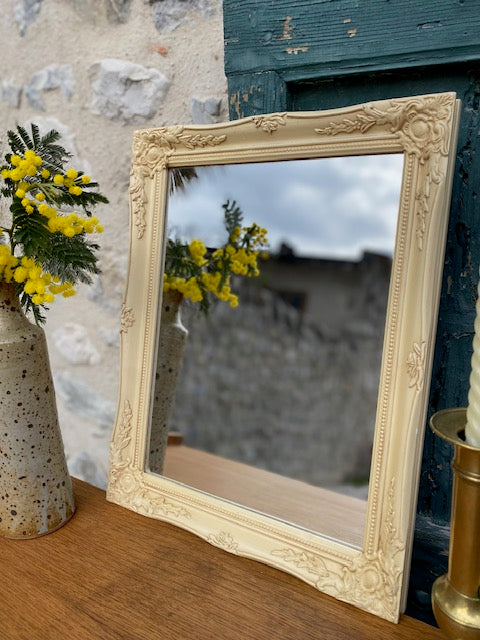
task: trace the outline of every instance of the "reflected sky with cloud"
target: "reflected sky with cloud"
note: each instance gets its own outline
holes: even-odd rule
[[[235,200],[244,213],[244,225],[255,221],[267,229],[271,250],[276,251],[282,242],[288,244],[298,256],[356,259],[366,250],[391,255],[393,250],[403,167],[403,155],[386,155],[327,158],[205,167],[196,167],[197,178],[189,182],[184,190],[177,190],[169,197],[168,224],[169,235],[185,239],[200,238],[210,247],[221,245],[226,239],[223,223],[222,203]]]

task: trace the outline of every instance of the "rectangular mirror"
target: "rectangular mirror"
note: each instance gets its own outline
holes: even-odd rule
[[[169,521],[230,552],[269,564],[295,575],[328,594],[395,622],[404,606],[443,261],[458,107],[454,94],[437,94],[375,102],[331,111],[269,114],[212,126],[179,126],[137,131],[134,137],[131,179],[131,242],[129,272],[121,320],[122,360],[118,410],[111,448],[108,499],[145,515]],[[241,210],[246,229],[254,223],[268,229],[269,257],[258,256],[258,278],[232,278],[232,291],[240,298],[237,309],[218,301],[204,318],[195,308],[198,304],[181,304],[183,325],[181,370],[168,360],[175,341],[169,327],[178,327],[170,292],[162,294],[167,235],[187,244],[201,239],[209,257],[228,240],[222,214]],[[169,429],[181,432],[183,443],[166,445]]]
[[[188,330],[172,415],[164,416],[164,403],[153,405],[150,440],[150,470],[291,523],[361,547],[363,534],[390,274],[403,168],[403,154],[391,154],[190,167],[183,169],[183,179],[171,168],[167,213],[167,236],[187,244],[199,238],[207,248],[223,246],[228,238],[224,225],[224,208],[229,204],[242,211],[246,227],[255,223],[268,230],[270,250],[268,258],[259,260],[260,274],[255,278],[237,277],[233,287],[241,300],[238,308],[222,303],[212,304],[207,317],[185,296],[177,319]],[[242,482],[226,482],[226,463],[221,473],[203,473],[208,458],[192,448],[256,467],[255,478],[269,478],[264,490],[245,491],[245,482],[254,472],[232,464],[228,468],[242,473]],[[308,504],[325,502],[325,492],[314,490],[316,486],[352,495],[352,500],[343,499],[346,513],[332,517]],[[182,435],[184,447],[168,447],[164,463],[164,424]],[[164,401],[162,369],[157,359],[157,399]],[[286,483],[279,475],[303,482]],[[170,304],[168,295],[162,304]]]

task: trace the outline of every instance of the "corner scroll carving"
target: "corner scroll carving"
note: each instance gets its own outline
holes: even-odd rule
[[[133,412],[129,401],[125,399],[120,423],[110,445],[110,468],[109,472],[110,476],[109,490],[109,494],[113,494],[117,492],[123,493],[121,486],[121,480],[122,472],[131,465],[131,459],[129,453],[131,442]]]
[[[453,95],[444,94],[414,98],[407,101],[401,100],[395,100],[387,101],[385,106],[379,107],[377,103],[369,103],[364,105],[359,113],[338,122],[331,123],[325,127],[315,129],[316,133],[322,135],[333,135],[356,132],[365,133],[373,127],[381,127],[387,125],[390,131],[399,137],[406,152],[413,153],[422,164],[429,158],[431,153],[439,153],[444,156],[448,155],[449,136],[447,134],[448,126],[452,119],[455,99]]]
[[[107,495],[107,499],[122,505],[128,504],[133,511],[152,517],[159,516],[178,518],[190,518],[191,514],[188,510],[145,486],[142,471],[134,466],[131,461],[130,450],[132,438],[133,412],[129,401],[125,399],[122,417],[118,433],[112,440],[110,448],[110,480]]]
[[[133,156],[136,160],[132,166],[129,191],[130,192],[132,217],[137,230],[137,237],[140,241],[143,237],[147,226],[146,217],[146,205],[148,201],[145,181],[153,178],[156,171],[167,169],[169,158],[174,154],[177,147],[182,146],[190,150],[212,146],[217,146],[226,140],[226,135],[205,134],[189,132],[182,126],[167,128],[149,129],[138,131],[134,136],[132,150]]]
[[[394,502],[394,478],[390,485],[388,496],[389,507],[386,516],[379,547],[375,553],[360,553],[349,565],[343,566],[339,563],[326,560],[318,554],[286,548],[272,551],[272,555],[280,557],[289,563],[316,576],[315,585],[318,589],[341,600],[351,602],[364,609],[395,622],[398,609],[399,588],[402,575],[402,563],[405,547],[399,540],[397,529],[394,525],[395,513],[393,506]]]
[[[135,134],[133,145],[133,154],[142,170],[142,174],[152,177],[155,171],[159,169],[165,169],[168,163],[168,159],[175,151],[177,147],[182,146],[190,150],[212,146],[216,146],[222,143],[226,140],[226,135],[218,135],[186,132],[183,126],[176,127],[141,130]]]
[[[397,529],[394,524],[395,519],[394,498],[395,478],[391,480],[387,498],[388,507],[378,550],[371,554],[362,554],[348,567],[344,569],[344,579],[342,587],[342,594],[349,593],[360,607],[379,614],[388,619],[395,620],[395,611],[398,611],[398,601],[400,590],[400,583],[403,571],[402,561],[406,546],[400,542]]]

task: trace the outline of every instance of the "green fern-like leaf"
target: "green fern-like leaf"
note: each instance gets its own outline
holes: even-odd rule
[[[32,149],[43,158],[43,167],[54,172],[61,171],[64,164],[72,155],[60,145],[55,144],[60,138],[60,134],[53,129],[43,136],[40,136],[38,126],[34,123],[31,124],[31,136],[24,127],[18,126],[16,131],[9,131],[7,135],[10,148],[13,154],[23,155],[27,149]],[[7,154],[5,159],[10,160],[11,154]]]
[[[7,135],[8,140],[11,151],[14,155],[15,153],[20,154],[24,152],[25,146],[23,140],[17,133],[13,131],[9,131]],[[12,154],[7,154],[7,161]]]
[[[97,265],[97,258],[96,253],[99,249],[98,245],[87,241],[84,234],[80,234],[69,238],[60,233],[51,234],[51,241],[50,254],[42,257],[42,261],[44,269],[54,275],[59,277],[62,282],[68,281],[73,283],[80,282],[88,284],[92,282],[92,275],[100,273],[100,269]]]
[[[30,295],[26,294],[20,286],[16,288],[19,296],[19,299],[22,306],[27,315],[32,315],[35,322],[38,326],[43,325],[46,321],[46,315],[42,312],[48,310],[48,307],[43,304],[39,305],[34,304]]]
[[[58,131],[54,130],[50,130],[50,131],[43,135],[40,140],[39,145],[39,146],[46,147],[52,145],[62,138],[61,137]]]
[[[20,126],[17,127],[18,134],[22,141],[24,145],[24,148],[33,148],[33,141],[24,127]]]
[[[184,190],[189,182],[194,179],[198,177],[196,170],[192,167],[180,167],[176,168],[172,168],[169,173],[170,177],[170,192],[173,192],[178,189],[180,190]]]
[[[55,195],[50,195],[50,200],[60,207],[64,206],[72,208],[76,208],[80,207],[85,210],[86,215],[90,217],[92,214],[90,207],[95,206],[100,203],[108,203],[108,198],[97,192],[87,192],[84,185],[81,195],[73,195],[65,190],[59,190]]]
[[[225,225],[227,232],[229,236],[234,232],[235,228],[241,225],[243,218],[243,214],[240,208],[236,203],[236,201],[228,201],[221,206],[224,210],[224,217]]]
[[[31,126],[32,134],[32,139],[34,147],[35,148],[39,145],[41,140],[39,130],[39,126],[34,123],[33,122]]]
[[[12,209],[14,224],[14,233],[13,238],[15,245],[22,245],[24,255],[36,259],[44,253],[50,251],[51,241],[52,234],[46,225],[46,218],[35,212],[31,214],[26,213],[20,203],[14,203],[11,208]]]

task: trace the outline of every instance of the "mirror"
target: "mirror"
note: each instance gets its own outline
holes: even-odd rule
[[[270,114],[213,126],[180,126],[138,131],[134,138],[130,193],[132,221],[129,275],[121,319],[122,359],[119,402],[111,449],[108,499],[148,516],[163,519],[187,529],[227,551],[262,561],[295,575],[325,592],[395,622],[404,606],[420,458],[426,412],[441,277],[458,106],[453,93],[375,102],[332,111]],[[270,258],[259,262],[260,276],[238,281],[240,302],[235,310],[219,301],[205,320],[181,305],[189,333],[183,359],[183,376],[174,383],[178,406],[167,422],[163,412],[170,394],[165,356],[157,357],[172,309],[162,287],[167,233],[202,239],[211,254],[222,242],[221,208],[234,206],[242,210],[246,226],[255,221],[269,230]],[[229,365],[228,348],[235,350],[235,361],[256,357],[250,372]],[[171,421],[183,433],[184,443],[165,445]],[[365,483],[360,496],[337,485]],[[209,398],[205,412],[190,400],[195,395]],[[224,412],[208,411],[208,404],[222,405]],[[323,278],[324,285],[316,303],[315,292]],[[180,175],[183,188],[171,188]],[[354,460],[349,469],[342,461],[349,456]],[[280,439],[288,442],[287,451],[280,449]],[[368,343],[367,356],[357,348]]]
[[[267,259],[260,260],[260,274],[254,279],[237,277],[233,287],[241,299],[237,308],[220,303],[212,305],[207,316],[186,298],[181,304],[183,323],[188,331],[169,429],[181,433],[184,445],[312,484],[337,490],[366,500],[370,467],[388,291],[403,168],[402,154],[281,161],[187,168],[186,179],[176,186],[174,170],[170,170],[171,191],[168,196],[167,235],[187,243],[199,238],[206,247],[217,248],[226,241],[222,206],[233,201],[245,213],[243,225],[255,223],[268,230],[270,249]],[[177,459],[185,451],[168,446],[165,467],[156,464],[158,433],[151,435],[153,457],[150,469],[209,492],[213,491],[202,476],[193,478],[193,464],[180,464]],[[279,503],[273,516],[338,537],[339,530],[325,531],[325,519],[312,523],[312,515]],[[355,522],[356,539],[344,532],[343,540],[362,546],[362,522]],[[267,496],[254,493],[242,504],[257,510]],[[230,489],[224,494],[219,482],[209,473],[217,495],[237,502]],[[154,403],[152,421],[158,431],[164,425]],[[352,500],[352,507],[364,512],[365,507]],[[156,380],[162,393],[162,378]]]

